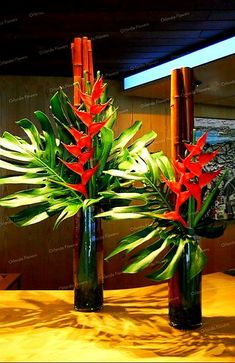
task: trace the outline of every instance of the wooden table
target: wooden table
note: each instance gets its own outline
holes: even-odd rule
[[[13,362],[102,362],[132,362],[136,361],[141,362],[235,362],[235,277],[220,273],[216,273],[203,276],[203,327],[193,331],[181,331],[170,327],[168,323],[167,294],[167,284],[163,284],[131,289],[105,291],[105,303],[102,311],[94,313],[82,313],[73,311],[73,291],[1,291],[0,298],[0,361]]]

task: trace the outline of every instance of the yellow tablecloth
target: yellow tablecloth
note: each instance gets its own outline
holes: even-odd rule
[[[170,327],[168,323],[167,292],[167,285],[164,284],[132,289],[105,291],[105,301],[103,310],[95,313],[81,313],[73,311],[73,291],[0,291],[0,361],[41,362],[84,362],[88,361],[97,362],[131,362],[135,361],[144,362],[198,362],[219,361],[235,362],[235,277],[220,273],[203,276],[203,327],[193,331],[181,331]]]

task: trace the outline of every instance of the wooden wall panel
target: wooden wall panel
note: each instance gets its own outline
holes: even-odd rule
[[[202,248],[207,256],[207,264],[205,268],[204,273],[218,272],[225,271],[231,269],[235,270],[235,221],[231,221],[227,223],[227,227],[223,236],[219,237],[215,239],[211,239],[201,238],[201,244]]]
[[[53,231],[53,219],[29,227],[18,228],[11,223],[7,217],[12,211],[6,208],[0,208],[0,272],[21,272],[23,276],[23,289],[67,289],[72,288],[72,220],[68,220],[61,225],[58,230]],[[72,79],[67,78],[43,77],[0,76],[1,86],[0,99],[0,133],[6,130],[18,135],[22,135],[20,129],[14,122],[22,117],[33,118],[33,111],[39,109],[49,114],[49,99],[61,85],[67,94],[72,98]],[[169,102],[165,101],[134,97],[129,97],[122,93],[120,84],[116,82],[109,82],[109,95],[115,99],[115,103],[119,108],[119,117],[114,129],[116,135],[137,120],[142,120],[143,125],[137,136],[139,136],[152,129],[157,132],[158,136],[155,142],[151,145],[150,150],[155,151],[162,149],[170,157],[170,109]],[[235,255],[235,248],[233,242],[234,224],[223,238],[224,243],[230,243],[222,248],[219,241],[203,241],[203,248],[208,249],[209,257],[206,272],[221,271],[232,266]],[[140,286],[153,283],[144,278],[144,274],[133,275],[120,273],[126,261],[126,256],[120,255],[105,263],[105,288],[118,288]],[[121,237],[136,230],[148,221],[130,221],[108,222],[102,221],[105,243],[105,256],[117,244]],[[15,186],[0,187],[0,196],[16,190]],[[202,107],[197,116],[210,116],[203,113]]]
[[[164,150],[169,156],[170,146],[169,148],[170,132],[170,114],[166,111],[169,107],[169,103],[157,102],[150,99],[126,96],[121,91],[120,85],[115,82],[110,82],[109,95],[115,99],[115,103],[119,108],[119,113],[118,120],[114,128],[115,134],[117,135],[126,128],[131,125],[137,120],[142,120],[142,127],[136,136],[138,137],[151,130],[154,130],[158,135],[155,141],[151,144],[150,149],[152,151]],[[133,274],[121,274],[122,267],[127,263],[127,258],[124,254],[113,257],[109,262],[105,262],[105,288],[116,288],[149,285],[154,283],[144,277],[145,273]],[[103,227],[105,242],[105,251],[106,255],[117,245],[119,240],[126,235],[132,233],[142,226],[146,225],[147,221],[143,220],[130,221],[115,221],[109,222],[103,221]]]
[[[23,228],[19,228],[12,224],[7,216],[14,211],[6,208],[0,208],[0,272],[18,272],[22,273],[22,287],[26,289],[54,289],[71,287],[72,279],[72,221],[67,221],[57,230],[53,232],[53,221],[49,220],[42,223]],[[53,95],[60,85],[64,87],[66,91],[72,95],[72,80],[68,79],[47,77],[48,78],[37,77],[1,76],[1,85],[0,100],[1,104],[0,111],[0,133],[7,130],[14,134],[23,136],[22,130],[14,122],[25,116],[33,121],[33,112],[39,109],[49,114],[49,99]],[[0,186],[0,195],[5,195],[21,188],[19,187],[10,185],[10,186]],[[0,170],[1,175],[5,175],[5,171]]]
[[[195,107],[195,117],[205,117],[214,118],[231,119],[235,120],[235,107],[216,106],[212,105],[196,104]]]

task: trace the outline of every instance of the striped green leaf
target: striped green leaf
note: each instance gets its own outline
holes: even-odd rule
[[[178,246],[174,245],[170,250],[164,257],[162,261],[163,264],[161,268],[154,272],[145,276],[156,281],[162,281],[167,280],[173,277],[174,274],[178,265],[179,260],[182,254],[186,241],[182,239],[180,239]]]
[[[150,265],[165,249],[171,243],[170,239],[165,238],[167,239],[163,240],[160,239],[152,244],[146,248],[145,248],[138,253],[133,256],[132,258],[133,262],[128,266],[125,268],[123,272],[128,273],[136,273],[141,271]]]
[[[129,235],[120,241],[119,245],[105,258],[107,260],[113,256],[121,252],[126,251],[126,254],[130,252],[138,246],[143,243],[149,240],[153,237],[157,235],[157,229],[152,225],[144,228],[130,235]]]
[[[114,153],[116,150],[121,149],[127,145],[127,144],[141,127],[142,123],[141,121],[136,121],[132,126],[122,132],[118,138],[114,141],[111,151],[111,153]]]

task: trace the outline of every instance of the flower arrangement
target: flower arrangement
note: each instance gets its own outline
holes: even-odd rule
[[[84,209],[90,205],[100,203],[105,199],[99,194],[108,188],[120,185],[118,179],[103,173],[103,171],[115,168],[127,159],[127,154],[134,152],[138,144],[143,148],[155,138],[155,133],[151,132],[138,139],[133,144],[126,146],[141,127],[141,122],[137,121],[128,129],[115,138],[112,128],[116,119],[117,110],[112,103],[112,99],[107,99],[105,92],[106,86],[99,74],[92,89],[87,88],[83,93],[78,86],[78,91],[82,101],[81,105],[77,108],[73,106],[65,93],[61,89],[51,98],[51,108],[53,116],[54,125],[44,113],[38,110],[34,113],[41,130],[35,124],[26,118],[16,122],[29,137],[29,141],[5,131],[0,139],[0,167],[18,173],[0,178],[0,184],[27,184],[35,187],[16,192],[0,199],[0,206],[12,208],[25,206],[25,209],[10,217],[13,222],[20,227],[39,222],[55,215],[59,215],[55,223],[55,228],[65,219],[73,216],[82,208]]]
[[[15,172],[0,179],[0,184],[21,184],[29,186],[24,189],[2,197],[0,201],[0,206],[10,208],[21,207],[21,211],[9,217],[19,227],[27,226],[57,215],[54,226],[58,227],[61,222],[68,218],[74,217],[74,246],[79,245],[75,252],[77,256],[74,263],[75,309],[80,310],[93,311],[101,308],[103,303],[103,266],[102,243],[99,220],[94,217],[101,210],[106,210],[115,205],[129,204],[129,200],[115,201],[108,200],[100,193],[109,189],[128,192],[132,190],[131,181],[121,184],[118,178],[106,173],[109,169],[118,170],[120,165],[128,161],[128,158],[139,154],[155,139],[156,133],[151,131],[132,142],[130,142],[142,125],[139,120],[116,137],[112,129],[116,119],[117,111],[111,98],[107,98],[106,89],[103,79],[98,72],[96,80],[93,85],[84,78],[81,83],[76,85],[78,97],[81,101],[78,107],[73,106],[65,93],[60,89],[51,99],[51,108],[54,122],[50,121],[46,114],[40,111],[35,111],[36,122],[32,122],[26,118],[16,122],[27,134],[28,140],[11,134],[6,130],[0,138],[0,168]],[[78,229],[77,220],[81,221]]]
[[[169,321],[172,326],[179,329],[194,329],[202,326],[201,291],[201,274],[206,263],[206,256],[200,245],[198,236],[217,237],[223,234],[225,227],[223,223],[217,224],[207,216],[216,199],[219,192],[219,187],[227,172],[221,173],[220,169],[213,172],[207,172],[203,169],[216,155],[219,151],[209,152],[204,152],[207,134],[202,135],[196,142],[194,130],[193,143],[185,143],[186,151],[185,157],[175,160],[171,163],[162,151],[150,154],[146,148],[137,155],[132,155],[118,167],[123,170],[109,170],[105,173],[120,178],[122,182],[126,180],[135,180],[138,184],[132,184],[132,191],[128,193],[120,193],[113,190],[101,192],[104,197],[116,199],[128,199],[134,202],[130,205],[115,207],[110,211],[101,213],[98,216],[109,219],[135,219],[146,218],[150,219],[149,224],[136,232],[124,237],[117,246],[106,258],[107,260],[123,251],[130,255],[130,264],[124,268],[124,273],[137,273],[143,270],[150,269],[145,277],[155,281],[168,281]],[[214,186],[211,191],[206,186],[214,181]]]
[[[187,278],[184,284],[184,301],[190,282],[201,273],[206,262],[206,257],[194,235],[214,237],[221,235],[225,228],[223,224],[217,225],[206,216],[216,199],[220,185],[226,174],[219,170],[209,173],[203,169],[217,154],[219,150],[209,153],[204,151],[207,133],[200,137],[196,143],[194,134],[193,143],[185,143],[187,152],[184,158],[171,162],[161,151],[152,153],[148,152],[148,146],[156,137],[156,133],[151,131],[134,141],[132,140],[141,126],[141,122],[137,121],[116,138],[112,129],[118,114],[112,99],[107,97],[106,86],[99,72],[94,82],[90,44],[87,38],[83,38],[84,47],[81,53],[81,41],[78,37],[72,45],[73,49],[74,69],[78,71],[74,106],[61,88],[51,99],[53,122],[41,111],[35,111],[36,124],[25,118],[17,122],[29,139],[27,140],[5,131],[0,139],[0,167],[17,173],[0,178],[0,184],[25,184],[31,187],[0,198],[0,206],[12,208],[23,207],[18,213],[10,217],[15,224],[21,227],[37,223],[56,215],[55,228],[67,218],[79,216],[81,223],[79,234],[79,262],[76,266],[75,281],[75,309],[85,311],[93,311],[101,308],[103,300],[102,293],[102,255],[97,261],[97,253],[101,249],[98,222],[100,217],[117,220],[146,218],[152,220],[147,226],[123,238],[107,259],[123,251],[129,254],[139,248],[131,257],[131,262],[123,272],[136,273],[150,267],[154,270],[146,276],[156,281],[170,280],[175,276],[183,256],[189,252],[186,263],[188,268]],[[81,79],[81,57],[83,53],[85,72]],[[214,180],[214,188],[209,191],[206,186]]]
[[[225,226],[221,223],[216,225],[207,215],[218,194],[219,187],[227,172],[221,174],[221,169],[208,173],[203,169],[217,154],[218,150],[210,153],[203,151],[206,143],[207,133],[204,133],[194,144],[184,143],[188,152],[185,157],[179,160],[174,160],[172,164],[162,152],[150,154],[145,150],[135,158],[131,158],[120,166],[123,171],[110,170],[105,173],[125,179],[133,179],[141,183],[141,193],[136,186],[132,193],[118,193],[105,191],[100,194],[112,198],[128,198],[134,202],[138,200],[138,205],[117,207],[108,212],[101,213],[100,216],[109,219],[134,218],[132,219],[147,218],[151,219],[150,224],[142,229],[122,239],[118,245],[106,258],[107,260],[119,253],[125,251],[129,254],[138,247],[143,246],[141,250],[131,256],[131,263],[123,271],[127,273],[136,273],[150,266],[156,270],[146,276],[159,282],[172,278],[176,270],[186,244],[191,244],[193,256],[189,272],[189,278],[191,279],[203,270],[206,262],[206,257],[199,244],[195,242],[195,236],[217,237],[223,233]],[[213,189],[209,192],[204,200],[203,199],[208,184],[218,177]],[[155,241],[146,247],[146,241]]]

